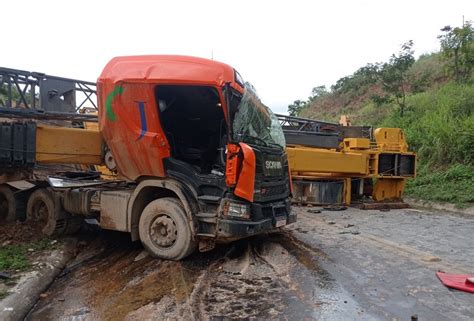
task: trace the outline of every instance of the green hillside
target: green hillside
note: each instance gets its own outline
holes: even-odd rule
[[[366,65],[349,76],[342,78],[328,90],[324,87],[315,87],[310,97],[306,100],[298,100],[288,107],[290,114],[321,120],[337,121],[342,114],[347,114],[354,125],[366,125],[403,128],[407,135],[410,148],[418,154],[418,178],[409,182],[406,193],[411,196],[429,200],[450,202],[462,206],[474,206],[474,200],[474,30],[469,22],[462,28],[444,28],[440,37],[440,51],[414,59],[413,45],[411,41],[403,45],[399,53],[392,55],[387,62]]]

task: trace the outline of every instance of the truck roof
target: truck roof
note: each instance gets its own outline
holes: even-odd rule
[[[231,66],[217,61],[196,57],[176,55],[143,55],[141,56],[125,56],[113,58],[104,68],[98,80],[100,82],[112,82],[129,81],[145,83],[152,82],[161,82],[181,84],[185,83],[190,84],[210,84],[220,86],[227,82],[235,82],[235,71]]]

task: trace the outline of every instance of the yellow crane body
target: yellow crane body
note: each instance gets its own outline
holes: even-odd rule
[[[365,175],[369,175],[369,154],[365,153],[350,152],[314,148],[302,146],[287,146],[286,150],[287,152],[290,169],[293,175],[300,176],[308,176],[317,175],[322,173],[335,174],[342,176]]]
[[[99,130],[78,128],[58,127],[38,125],[36,129],[36,162],[44,164],[68,164],[97,165],[102,164],[103,154],[103,141]]]
[[[415,169],[416,155],[409,151],[403,131],[398,128],[379,128],[373,131],[373,139],[363,138],[345,138],[340,144],[338,149],[328,149],[297,145],[287,145],[286,149],[290,168],[294,184],[294,201],[304,203],[319,203],[318,198],[315,194],[326,195],[331,192],[331,184],[343,187],[337,190],[338,196],[334,199],[340,199],[342,204],[350,205],[354,193],[352,184],[358,182],[361,196],[364,192],[364,181],[369,182],[371,186],[371,196],[373,200],[378,202],[395,201],[401,201],[407,178],[415,177],[416,173]],[[321,182],[325,183],[326,190],[322,192]]]

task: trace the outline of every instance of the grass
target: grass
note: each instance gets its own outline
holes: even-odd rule
[[[31,265],[28,259],[28,255],[35,252],[49,250],[54,248],[57,246],[55,244],[51,244],[51,240],[47,239],[42,239],[32,243],[22,244],[7,245],[1,248],[0,249],[0,271],[24,271],[29,269]]]
[[[31,266],[27,258],[27,249],[29,248],[24,245],[7,245],[0,249],[0,271],[14,271],[18,270],[22,271],[26,270]]]
[[[416,179],[408,183],[405,194],[427,200],[453,203],[460,207],[467,207],[474,206],[474,84],[459,85],[451,82],[425,92],[409,96],[407,100],[409,107],[404,117],[400,117],[395,109],[381,122],[382,126],[403,128],[406,134],[410,148],[417,153],[418,161],[418,174]]]
[[[409,107],[404,117],[400,117],[397,111],[393,110],[381,123],[382,126],[403,128],[408,138],[409,146],[416,151],[422,163],[428,165],[434,169],[442,168],[448,166],[458,164],[474,165],[474,84],[466,85],[460,85],[453,83],[448,83],[436,89],[410,96],[407,101]]]
[[[426,166],[419,168],[419,176],[414,180],[410,180],[407,185],[406,194],[418,198],[426,200],[452,203],[461,208],[474,206],[474,166],[456,164],[444,169],[440,169],[435,171]]]

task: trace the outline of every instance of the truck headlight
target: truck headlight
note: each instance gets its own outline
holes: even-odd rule
[[[238,218],[242,218],[249,219],[250,217],[250,206],[246,204],[234,202],[229,200],[226,200],[223,207],[223,213],[225,216],[229,216]]]

